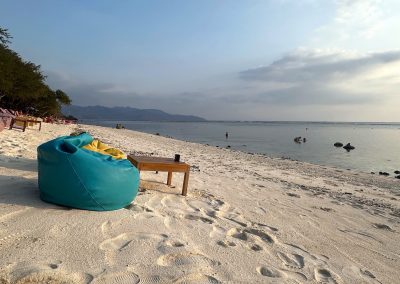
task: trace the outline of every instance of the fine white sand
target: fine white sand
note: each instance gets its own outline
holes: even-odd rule
[[[0,131],[0,283],[320,283],[400,283],[400,181],[390,178],[308,164],[300,162],[253,155],[126,130],[119,130],[85,125],[71,126],[44,124],[41,132],[31,129],[24,133],[17,130]],[[87,131],[104,142],[130,153],[172,157],[176,153],[181,154],[182,159],[193,166],[190,176],[188,197],[180,196],[183,175],[174,173],[172,188],[165,185],[166,173],[142,172],[141,191],[130,207],[110,212],[94,212],[66,208],[42,202],[39,198],[37,182],[36,147],[41,143],[61,135],[67,135],[78,127]]]

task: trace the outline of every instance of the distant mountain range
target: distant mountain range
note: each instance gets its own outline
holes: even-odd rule
[[[128,107],[115,107],[93,106],[76,106],[73,105],[69,106],[65,106],[61,109],[64,115],[71,115],[79,119],[113,120],[114,121],[166,121],[191,122],[206,121],[205,119],[200,117],[188,115],[170,114],[160,110],[154,109],[140,109]]]

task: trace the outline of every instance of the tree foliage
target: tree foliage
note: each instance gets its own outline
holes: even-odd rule
[[[45,82],[46,77],[41,73],[40,66],[28,61],[23,60],[19,55],[8,47],[11,37],[7,29],[0,28],[0,106],[6,108],[22,111],[26,113],[38,116],[48,116],[53,115],[57,116],[61,115],[61,105],[69,105],[71,101],[67,94],[60,90],[52,90]]]

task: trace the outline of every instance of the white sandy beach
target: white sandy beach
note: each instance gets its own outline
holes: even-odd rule
[[[0,283],[400,283],[400,180],[352,171],[342,170],[293,161],[264,157],[127,130],[120,130],[84,125],[72,126],[44,124],[41,132],[31,129],[26,131],[6,130],[0,133]],[[39,198],[37,182],[36,147],[40,144],[61,135],[68,135],[78,127],[107,143],[130,153],[172,157],[176,153],[181,154],[182,160],[194,166],[190,176],[188,197],[181,196],[182,174],[173,174],[173,189],[165,185],[167,173],[141,172],[141,191],[129,208],[108,212],[95,212],[66,208],[42,202]]]

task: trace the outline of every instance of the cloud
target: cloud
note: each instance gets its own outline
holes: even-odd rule
[[[140,93],[124,86],[108,82],[88,82],[67,75],[48,71],[48,82],[51,87],[64,89],[76,105],[130,106],[140,108],[156,108],[172,113],[198,115],[209,119],[278,120],[360,120],[381,121],[400,120],[399,114],[395,106],[400,103],[398,92],[400,88],[400,51],[389,51],[374,53],[362,53],[342,50],[320,49],[306,49],[302,48],[285,55],[268,65],[237,72],[238,76],[218,85],[205,85],[201,91],[195,89],[174,93]]]
[[[332,20],[327,23],[316,30],[316,33],[312,41],[314,46],[337,47],[358,47],[359,49],[374,48],[393,48],[398,46],[399,40],[392,36],[397,33],[400,26],[399,14],[400,8],[400,2],[396,0],[334,0],[334,6],[335,12]]]
[[[382,0],[336,0],[337,10],[336,15],[332,29],[342,30],[342,37],[347,38],[355,35],[364,38],[371,38],[383,27],[383,23],[385,19],[385,12],[382,8]]]
[[[296,52],[289,54],[267,66],[246,70],[240,73],[240,77],[245,80],[277,81],[278,82],[314,82],[320,80],[337,80],[349,76],[353,76],[357,74],[363,73],[380,66],[400,61],[400,51],[391,51],[379,53],[374,53],[363,55],[357,55],[353,53],[343,51],[301,50],[296,51]]]
[[[345,51],[300,49],[283,57],[267,66],[246,70],[239,73],[239,77],[245,82],[259,86],[258,93],[252,95],[252,100],[259,102],[283,104],[362,104],[385,100],[392,95],[396,95],[400,84],[400,51],[391,51],[363,54]],[[267,87],[275,84],[275,88]]]

